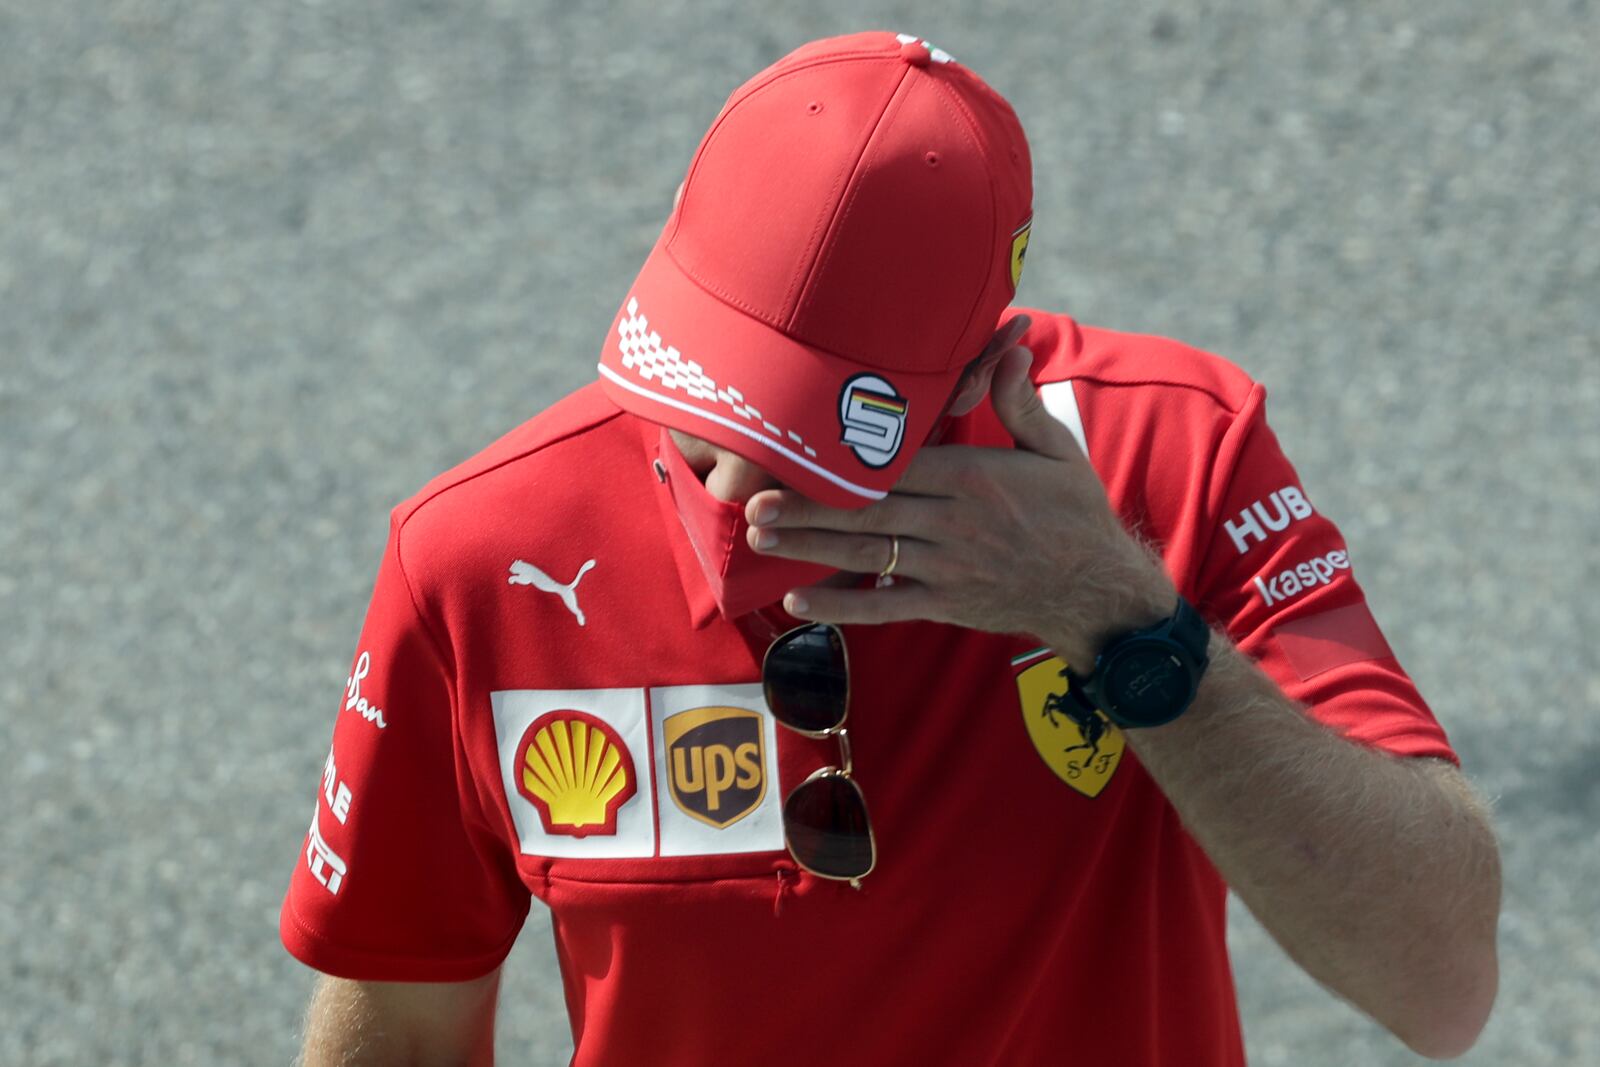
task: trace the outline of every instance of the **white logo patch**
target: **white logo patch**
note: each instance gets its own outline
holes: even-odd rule
[[[490,693],[502,779],[522,854],[548,857],[607,858],[649,857],[655,854],[652,775],[648,757],[650,743],[643,689],[601,689],[597,690],[509,690]],[[574,718],[591,717],[605,723],[621,741],[622,771],[634,788],[629,798],[614,810],[614,826],[577,835],[554,826],[548,831],[540,811],[519,788],[525,764],[524,738],[534,721],[551,712],[574,712]]]
[[[650,697],[655,763],[655,797],[661,834],[659,855],[678,856],[763,852],[783,849],[782,800],[776,773],[777,727],[765,702],[759,682],[739,685],[704,685],[653,688]],[[705,711],[736,709],[757,714],[764,744],[747,746],[746,751],[721,753],[714,743],[703,753],[694,750],[687,738],[674,743],[666,736],[668,719],[697,709]],[[759,803],[723,827],[694,816],[672,797],[674,781],[680,789],[714,790],[719,786],[749,785],[764,788]]]
[[[777,726],[765,704],[760,683],[664,687],[644,689],[510,690],[490,693],[502,782],[523,855],[597,859],[771,852],[783,849],[782,796],[777,769]],[[594,719],[612,731],[632,793],[612,811],[606,810],[576,832],[550,818],[555,805],[542,812],[524,787],[529,729],[552,715],[559,719]],[[697,818],[683,801],[697,799],[725,807],[726,820]],[[723,726],[730,726],[740,742],[724,753],[717,750],[728,741]],[[683,730],[684,722],[709,724],[710,730]],[[679,795],[673,799],[674,772]]]
[[[511,564],[508,585],[531,585],[540,590],[558,596],[575,618],[580,627],[586,626],[586,618],[578,604],[576,590],[578,584],[586,573],[595,566],[596,562],[593,558],[584,563],[570,583],[563,584],[556,581],[538,568],[518,558]]]
[[[841,439],[864,464],[875,469],[885,467],[893,461],[903,442],[908,403],[887,380],[872,374],[858,374],[845,383],[840,395],[840,418],[843,429]]]

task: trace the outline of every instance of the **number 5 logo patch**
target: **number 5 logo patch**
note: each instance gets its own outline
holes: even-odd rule
[[[1026,731],[1043,761],[1065,783],[1086,797],[1094,798],[1106,787],[1119,765],[1126,745],[1121,730],[1098,711],[1087,711],[1065,697],[1070,683],[1065,675],[1066,664],[1046,647],[1016,657],[1012,661]]]
[[[885,467],[893,461],[902,444],[908,403],[886,379],[872,374],[859,374],[846,381],[840,396],[841,441],[848,446],[862,463],[874,469]]]

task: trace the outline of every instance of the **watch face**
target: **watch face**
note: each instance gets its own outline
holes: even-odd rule
[[[1186,704],[1190,696],[1190,677],[1183,664],[1171,651],[1158,648],[1132,648],[1111,663],[1103,689],[1118,715],[1134,723],[1162,723],[1175,716]]]

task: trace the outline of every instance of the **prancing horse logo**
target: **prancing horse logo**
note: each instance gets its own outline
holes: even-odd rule
[[[531,585],[542,591],[557,595],[576,619],[580,627],[586,626],[586,620],[577,600],[576,587],[586,573],[595,566],[596,561],[592,558],[584,563],[570,583],[564,584],[557,582],[537,567],[518,558],[511,566],[508,584],[519,585]]]
[[[1026,731],[1037,753],[1049,769],[1066,784],[1086,797],[1095,798],[1107,785],[1115,773],[1126,746],[1122,731],[1096,710],[1081,706],[1064,691],[1072,684],[1066,674],[1066,664],[1048,648],[1038,648],[1015,657],[1011,664],[1016,683]]]

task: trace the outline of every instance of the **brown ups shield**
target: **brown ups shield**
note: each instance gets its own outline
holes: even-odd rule
[[[674,803],[689,816],[717,828],[727,827],[757,809],[765,795],[766,785],[763,719],[758,713],[736,707],[701,707],[668,716],[663,725],[670,790]]]

